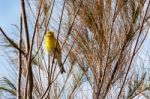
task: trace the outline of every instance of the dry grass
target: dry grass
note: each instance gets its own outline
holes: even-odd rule
[[[18,43],[9,37],[1,27],[0,30],[5,39],[3,39],[9,47],[15,50],[14,54],[19,54],[15,59],[15,64],[16,69],[14,71],[18,72],[18,82],[15,86],[16,94],[14,90],[6,91],[10,93],[13,92],[10,96],[12,95],[22,99],[32,98],[49,99],[56,99],[60,98],[63,99],[68,98],[66,99],[80,98],[89,98],[88,94],[85,95],[82,87],[86,82],[88,86],[88,91],[93,99],[116,98],[120,99],[125,98],[131,99],[140,95],[148,97],[149,90],[150,86],[146,78],[150,76],[144,72],[136,74],[138,73],[131,69],[136,68],[133,63],[140,48],[147,36],[149,29],[149,19],[150,15],[149,10],[149,0],[79,0],[65,0],[58,3],[58,0],[52,0],[26,1],[22,0],[21,4],[22,6],[21,19],[18,34],[22,34]],[[61,42],[63,55],[63,61],[67,73],[62,75],[60,74],[57,63],[53,57],[48,58],[43,45],[45,32],[50,29],[53,30],[58,41]],[[4,86],[0,84],[0,91],[8,89],[9,83]],[[83,93],[76,95],[79,92]],[[30,25],[27,23],[33,23]]]

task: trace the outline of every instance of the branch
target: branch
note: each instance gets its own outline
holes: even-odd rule
[[[60,35],[61,24],[63,16],[63,14],[65,6],[66,0],[65,0],[63,4],[62,12],[61,13],[60,22],[59,26],[58,33],[56,41],[56,48],[58,44],[59,33]],[[44,93],[41,97],[40,99],[43,99],[46,94],[50,89],[52,82],[49,82],[49,83],[45,91],[44,92]],[[52,61],[52,66],[50,67],[52,67],[50,71],[50,75],[52,75],[54,73],[53,68],[56,66],[53,66],[54,60],[56,54],[56,50],[55,48],[54,55]],[[53,81],[51,79],[54,77],[50,76],[50,81]],[[53,2],[53,4],[54,4],[54,3]],[[48,69],[48,71],[49,71],[49,70]]]
[[[145,20],[145,18],[147,14],[150,3],[150,0],[149,1],[148,5],[146,9],[146,10],[143,21],[141,27],[138,37],[136,41],[136,42],[132,56],[128,67],[127,70],[125,77],[123,81],[123,83],[119,92],[117,99],[119,99],[119,95],[120,96],[123,89],[124,85],[126,81],[127,76],[131,67],[132,62],[134,57],[136,53],[135,54],[137,46],[141,35],[142,33],[143,28]]]
[[[18,52],[18,82],[17,86],[18,84],[17,89],[17,99],[20,99],[21,97],[21,88],[20,90],[21,84],[21,80],[22,66],[21,68],[22,64],[22,63],[21,59],[22,61],[20,49]],[[20,21],[20,32],[19,43],[19,47],[21,50],[22,38],[22,16],[21,14]]]
[[[1,27],[0,26],[0,30],[3,35],[14,48],[21,52],[21,55],[22,53],[25,57],[26,55],[26,54],[23,50],[19,48],[15,42],[10,38],[8,37]]]
[[[29,35],[28,26],[26,14],[25,5],[25,1],[23,0],[21,0],[21,5],[22,13],[23,17],[22,15],[23,19],[23,21],[26,35],[26,48],[27,52],[29,52],[30,46],[30,42]]]
[[[110,33],[109,41],[109,45],[108,49],[106,62],[103,75],[102,74],[102,79],[100,84],[98,93],[97,96],[98,94],[97,99],[98,99],[100,95],[101,90],[103,85],[105,74],[106,76],[106,72],[108,65],[109,56],[111,47],[112,38],[113,28],[116,17],[115,17],[117,12],[116,9],[117,11],[117,6],[118,0],[116,1],[115,10],[113,17],[111,28]]]
[[[28,61],[27,59],[28,64],[27,62],[28,70],[27,68],[28,71],[26,79],[28,81],[29,81],[29,86],[28,93],[29,97],[28,95],[29,99],[32,99],[33,83],[33,79],[32,66],[32,52],[34,41],[35,36],[36,32],[37,25],[40,14],[41,7],[42,3],[43,0],[41,0],[40,6],[38,12],[35,24],[32,38],[31,45],[31,49],[30,47],[28,54],[29,52]],[[27,86],[26,85],[26,87],[27,87]],[[29,80],[28,80],[28,79],[29,79]]]
[[[33,55],[32,60],[35,58],[39,51],[42,45],[42,43],[44,40],[44,36],[47,30],[51,16],[52,15],[55,2],[55,0],[54,0],[52,6],[52,7],[49,18],[48,19],[48,20],[44,33],[42,37],[42,40],[38,49],[34,56]]]

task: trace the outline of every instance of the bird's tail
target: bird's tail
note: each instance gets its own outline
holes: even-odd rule
[[[63,66],[61,59],[56,60],[58,61],[58,64],[60,68],[60,71],[62,74],[66,72]]]
[[[62,74],[66,72],[64,68],[62,63],[59,63],[60,71]]]

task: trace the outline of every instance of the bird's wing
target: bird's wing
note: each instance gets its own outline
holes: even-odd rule
[[[61,54],[61,50],[59,42],[59,40],[56,47],[56,51],[57,51],[60,56]],[[56,42],[56,39],[55,40]]]

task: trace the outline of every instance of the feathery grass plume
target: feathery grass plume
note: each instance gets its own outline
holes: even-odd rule
[[[3,53],[7,56],[11,56],[8,63],[13,67],[16,67],[18,66],[16,60],[17,50],[21,51],[22,59],[22,65],[23,69],[22,71],[21,94],[25,94],[23,98],[42,98],[40,99],[49,98],[86,98],[91,99],[118,98],[132,98],[137,97],[141,95],[144,97],[148,97],[150,88],[148,79],[149,73],[144,74],[146,70],[144,65],[148,63],[143,60],[143,64],[139,66],[141,61],[138,61],[140,55],[138,53],[143,46],[141,46],[144,42],[148,36],[150,16],[149,13],[149,0],[62,0],[58,2],[58,0],[27,0],[29,1],[22,0],[24,4],[28,4],[26,6],[22,6],[23,18],[24,22],[23,33],[23,41],[21,49],[18,48],[18,43],[16,43],[15,38],[11,38],[5,35],[6,34],[0,27],[0,30],[4,37],[3,44],[8,45],[7,49],[10,50],[9,48],[15,50],[15,55],[13,54]],[[66,70],[66,74],[60,75],[59,71],[56,67],[56,61],[52,60],[48,62],[48,58],[45,53],[45,49],[43,45],[44,38],[45,32],[49,29],[55,32],[57,37],[60,41],[62,46],[60,46],[62,53],[62,63]],[[0,94],[3,94],[8,87],[9,86],[0,86],[3,90],[0,91]],[[12,93],[10,96],[15,96],[15,90],[11,90],[6,92]],[[134,78],[137,73],[139,75],[138,79]],[[138,73],[137,70],[143,71]],[[15,68],[14,70],[16,73],[17,69]],[[16,75],[13,76],[17,79]],[[27,75],[31,73],[31,76]]]

